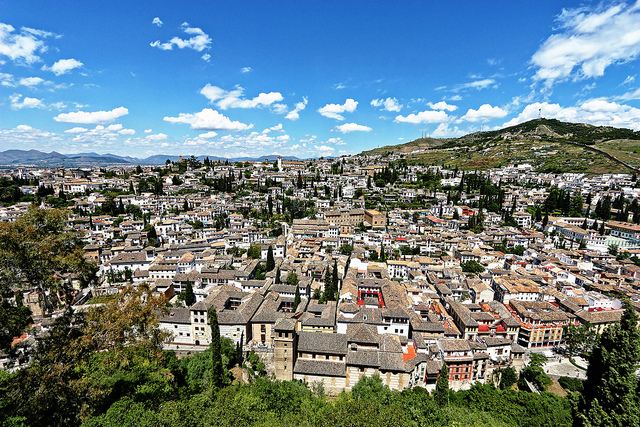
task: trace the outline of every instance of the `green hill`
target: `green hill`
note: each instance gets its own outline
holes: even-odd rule
[[[630,169],[598,152],[592,150],[588,147],[597,148],[635,167],[640,167],[640,133],[629,129],[564,122],[554,119],[537,119],[499,130],[473,133],[457,138],[438,139],[422,138],[403,144],[378,148],[360,153],[364,155],[380,155],[403,154],[411,163],[438,164],[465,169],[484,169],[514,164],[529,163],[541,172],[575,172],[590,173],[629,172]]]

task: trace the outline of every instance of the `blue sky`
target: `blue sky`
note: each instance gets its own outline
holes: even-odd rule
[[[638,70],[640,47],[640,2],[541,2],[309,1],[103,2],[0,0],[0,149],[33,149],[66,153],[96,152],[143,157],[156,154],[188,154],[228,157],[280,154],[303,158],[352,154],[375,147],[406,142],[421,136],[452,137],[526,121],[539,115],[562,120],[640,129],[640,78]]]

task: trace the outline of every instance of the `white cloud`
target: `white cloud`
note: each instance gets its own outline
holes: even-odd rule
[[[584,102],[578,106],[570,107],[562,107],[558,104],[550,104],[546,102],[540,103],[535,103],[527,105],[518,116],[510,120],[503,125],[505,127],[512,126],[530,120],[537,118],[539,114],[546,118],[554,118],[563,121],[578,123],[586,123],[599,126],[608,126],[628,128],[638,131],[640,128],[640,109],[626,105],[607,101],[600,99],[593,99]]]
[[[145,128],[144,133],[151,133],[152,131],[152,129],[146,129]]]
[[[148,135],[144,138],[148,141],[155,142],[165,140],[169,137],[166,134],[162,133],[157,133],[159,134],[154,134]]]
[[[208,53],[206,53],[202,55],[201,58],[202,59],[207,62],[209,62],[211,57],[212,56]]]
[[[340,125],[335,127],[334,130],[342,132],[344,134],[357,131],[367,132],[371,132],[372,128],[363,125],[359,125],[355,123],[345,123],[347,124]]]
[[[320,114],[326,117],[331,118],[338,120],[345,120],[341,113],[347,112],[351,113],[355,111],[358,104],[358,102],[352,99],[347,99],[344,104],[328,104],[318,110]]]
[[[322,145],[318,146],[319,145],[314,145],[314,148],[319,155],[322,156],[330,156],[335,152],[335,148],[326,145]]]
[[[607,67],[636,59],[640,51],[640,2],[630,5],[616,3],[605,7],[602,3],[594,9],[583,7],[575,9],[564,9],[557,19],[563,32],[551,35],[539,48],[531,58],[531,62],[537,69],[533,79],[544,81],[547,86],[571,78],[590,78],[602,76]]]
[[[440,138],[445,137],[460,137],[468,133],[462,130],[461,130],[456,126],[453,127],[453,129],[449,128],[448,124],[444,123],[440,123],[435,130],[431,134],[432,137]]]
[[[41,78],[37,77],[28,77],[26,78],[21,78],[18,83],[21,85],[31,87],[36,86],[44,82],[45,82],[45,80]]]
[[[85,64],[75,59],[71,58],[69,59],[62,59],[55,62],[51,67],[43,66],[42,69],[46,71],[51,71],[57,76],[59,76],[67,73],[73,69],[83,66]]]
[[[467,112],[461,119],[470,122],[485,121],[504,117],[509,113],[498,106],[493,107],[489,104],[483,104],[477,109],[479,110],[469,109]]]
[[[614,97],[614,99],[619,100],[636,100],[640,99],[640,88],[637,89],[618,96]]]
[[[63,132],[72,134],[81,133],[88,131],[88,129],[83,127],[74,127]]]
[[[636,77],[634,74],[633,76],[629,75],[629,77],[628,75],[624,81],[623,81],[622,85],[630,84],[634,82],[636,78]]]
[[[441,102],[433,103],[429,102],[427,105],[431,108],[435,110],[442,110],[451,111],[449,112],[455,111],[458,107],[455,105],[448,104],[444,101],[439,101]]]
[[[124,135],[134,135],[136,133],[135,130],[131,129],[122,129],[118,131],[119,134]]]
[[[58,122],[63,122],[85,124],[104,124],[109,123],[119,118],[128,114],[128,109],[124,107],[119,107],[109,111],[84,112],[82,111],[67,113],[61,113],[53,119]]]
[[[241,73],[248,73],[252,71],[252,68],[250,67],[244,67],[241,69]]]
[[[242,98],[244,88],[237,86],[235,90],[227,91],[221,88],[208,84],[199,92],[203,95],[212,103],[214,103],[220,108],[224,110],[231,108],[242,108],[244,109],[266,107],[283,100],[282,94],[278,92],[262,93],[251,99]]]
[[[295,108],[288,113],[285,117],[287,119],[294,121],[299,119],[299,112],[305,109],[308,102],[308,98],[307,97],[303,97],[303,101],[299,102],[295,104]]]
[[[453,89],[454,92],[457,92],[469,89],[475,89],[479,90],[484,89],[490,86],[495,86],[496,84],[495,79],[489,78],[477,80],[467,83],[456,85]]]
[[[419,123],[435,123],[448,121],[449,117],[445,111],[439,110],[426,110],[428,111],[423,111],[416,114],[412,113],[405,117],[401,115],[396,116],[394,122],[402,122],[418,124]]]
[[[324,142],[327,144],[338,145],[346,145],[346,142],[343,141],[342,138],[338,137],[333,137],[328,139]]]
[[[30,108],[28,109],[37,108],[43,108],[45,107],[44,103],[40,100],[36,98],[24,97],[26,98],[22,99],[22,95],[16,94],[9,97],[11,102],[10,108],[14,110],[19,110],[25,108]]]
[[[164,24],[163,23],[159,17],[155,17],[152,21],[152,24],[154,24],[160,27]]]
[[[189,124],[192,129],[201,130],[226,130],[239,131],[249,129],[254,125],[249,125],[236,121],[232,121],[228,118],[217,111],[209,108],[205,108],[200,112],[194,114],[180,113],[178,117],[164,117],[163,120],[172,123],[178,123]]]
[[[211,131],[198,135],[199,138],[205,139],[209,139],[213,138],[218,135],[217,133],[213,131]]]
[[[33,64],[41,60],[38,54],[46,51],[46,46],[43,40],[44,39],[53,35],[53,33],[22,27],[17,34],[14,27],[8,24],[0,23],[0,56],[5,56],[16,62],[26,64]]]
[[[174,46],[180,49],[188,48],[200,52],[211,47],[210,46],[212,39],[204,31],[199,28],[192,28],[185,21],[181,27],[185,33],[192,36],[188,39],[184,39],[177,37],[173,37],[169,42],[161,43],[158,39],[150,44],[151,47],[156,47],[162,50],[172,50]]]
[[[381,107],[385,110],[392,112],[399,112],[403,105],[399,104],[396,98],[390,98],[383,99],[375,99],[371,101],[371,105],[375,107]]]

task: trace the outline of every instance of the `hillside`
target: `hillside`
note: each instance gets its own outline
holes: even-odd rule
[[[577,172],[590,173],[627,172],[631,170],[621,164],[587,148],[575,144],[582,144],[599,149],[635,167],[640,167],[640,133],[627,129],[562,122],[554,119],[536,119],[514,126],[494,131],[472,133],[458,138],[440,139],[420,139],[404,144],[379,148],[361,153],[366,155],[406,154],[408,160],[420,163],[439,164],[466,169],[483,169],[513,164],[530,163],[540,172]]]

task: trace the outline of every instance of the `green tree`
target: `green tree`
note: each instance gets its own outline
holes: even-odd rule
[[[518,377],[516,372],[513,367],[508,367],[500,370],[500,381],[499,386],[501,390],[510,389],[517,381]]]
[[[275,267],[275,263],[272,246],[270,245],[268,249],[267,255],[266,266],[266,271],[268,272],[272,271]]]
[[[216,388],[221,387],[224,383],[224,376],[222,360],[221,348],[220,331],[217,316],[217,312],[215,308],[212,307],[208,309],[209,324],[211,331],[211,340],[210,344],[211,358],[211,385]]]
[[[449,394],[448,369],[446,363],[443,364],[438,376],[435,389],[433,395],[435,402],[441,407],[447,406],[449,403]]]
[[[26,324],[28,309],[22,306],[20,296],[23,289],[35,289],[40,291],[43,298],[41,303],[46,311],[50,311],[62,302],[59,295],[71,294],[70,281],[64,278],[73,274],[80,280],[82,288],[96,280],[97,266],[84,257],[82,234],[65,229],[68,212],[60,210],[52,210],[31,208],[14,222],[0,222],[0,350],[8,350],[13,337],[20,334]],[[18,294],[18,299],[13,298]]]
[[[301,301],[301,299],[299,285],[296,285],[296,289],[294,297],[293,308],[294,312],[296,310]]]
[[[275,282],[276,284],[280,284],[281,282],[281,278],[280,267],[278,267],[276,271],[275,278]]]
[[[260,245],[251,245],[247,253],[248,258],[253,259],[260,259],[261,257],[261,249]]]
[[[462,270],[463,272],[472,273],[480,273],[484,271],[484,267],[474,260],[469,260],[469,261],[462,263],[461,264]]]
[[[149,228],[150,227],[147,233],[147,241],[149,246],[159,247],[159,242],[158,238],[157,233],[154,226],[150,224]]]
[[[625,310],[620,322],[610,326],[602,333],[599,345],[594,348],[589,359],[589,364],[583,394],[578,403],[575,420],[575,426],[640,426],[640,410],[638,402],[638,379],[636,375],[637,364],[640,359],[640,333],[638,329],[638,316],[628,299],[623,299],[623,305]]]
[[[297,274],[293,272],[290,272],[287,277],[286,280],[286,284],[292,286],[298,286],[299,280]]]
[[[192,285],[190,280],[188,280],[186,285],[184,301],[186,306],[189,307],[193,305],[195,303],[196,299],[195,295],[193,291]]]

